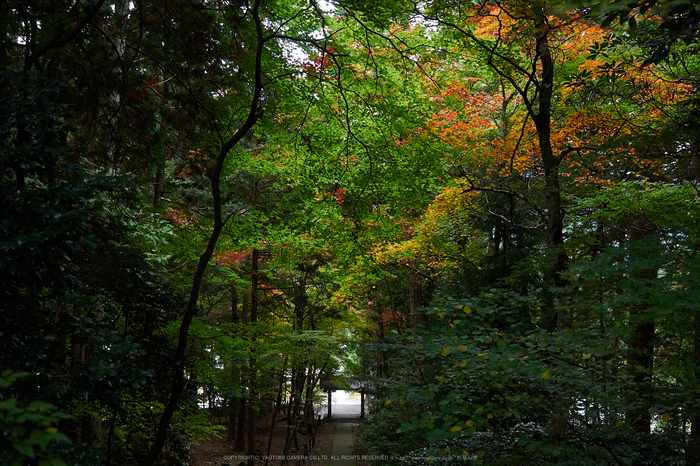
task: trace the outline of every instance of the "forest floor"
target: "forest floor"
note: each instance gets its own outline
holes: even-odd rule
[[[246,453],[234,449],[234,440],[230,439],[228,430],[222,430],[216,436],[211,436],[208,440],[192,446],[190,457],[190,466],[220,466],[224,465],[235,466],[245,463]],[[289,455],[307,459],[303,463],[292,460],[287,460],[286,465],[323,466],[328,466],[331,459],[334,433],[339,422],[321,421],[314,437],[314,442],[310,434],[298,434],[299,451],[291,451]],[[286,435],[285,422],[277,420],[270,450],[271,459],[267,462],[267,466],[279,466],[283,464],[282,460],[273,458],[283,454]],[[271,415],[262,417],[256,426],[256,443],[259,454],[266,455],[269,438],[269,427],[271,423]],[[256,461],[256,465],[266,465],[265,461]],[[364,462],[357,461],[357,466],[365,466]],[[307,445],[307,453],[304,452],[304,445]]]

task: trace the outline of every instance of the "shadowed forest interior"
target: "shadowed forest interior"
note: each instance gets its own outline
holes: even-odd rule
[[[280,464],[329,464],[311,459],[329,425],[329,393],[353,401],[354,453],[376,459],[374,465],[700,465],[700,124],[700,0],[651,0],[0,0],[0,431],[0,463],[10,465],[199,465],[194,446],[217,445],[243,457],[248,466],[273,464],[266,455],[298,457]]]

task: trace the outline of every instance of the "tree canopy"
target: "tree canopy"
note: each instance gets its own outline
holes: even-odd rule
[[[358,376],[370,381],[373,403],[357,444],[357,452],[393,456],[393,464],[457,464],[686,465],[700,458],[700,321],[698,315],[698,186],[700,182],[697,5],[693,2],[436,0],[420,2],[253,0],[6,0],[0,3],[0,251],[0,454],[3,464],[188,464],[189,446],[217,434],[254,463],[270,452],[275,425],[285,425],[284,455],[306,452],[300,437],[314,434],[323,391]]]

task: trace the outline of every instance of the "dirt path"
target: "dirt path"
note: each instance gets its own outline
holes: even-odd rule
[[[284,464],[288,465],[301,466],[302,462],[296,459],[304,459],[303,466],[368,466],[369,462],[357,456],[353,456],[352,446],[359,427],[360,417],[360,393],[338,391],[333,393],[332,421],[322,421],[312,439],[310,432],[299,431],[297,435],[299,450],[292,451]],[[190,466],[238,466],[247,459],[246,452],[233,450],[233,441],[229,436],[229,432],[224,430],[217,436],[213,436],[206,441],[192,446]],[[279,466],[283,464],[282,457],[286,435],[286,421],[280,417],[276,423],[267,466]],[[271,413],[260,415],[256,431],[256,450],[258,455],[267,455],[267,448],[269,437],[269,427],[272,422]],[[265,460],[256,461],[256,466],[265,466]]]
[[[308,454],[304,466],[368,466],[367,462],[359,461],[354,458],[350,461],[341,459],[353,454],[351,450],[358,424],[354,419],[341,419],[334,421],[321,423],[315,435],[315,442],[313,448],[308,448]],[[190,466],[219,466],[223,465],[238,466],[245,458],[245,452],[236,452],[233,448],[233,442],[229,439],[227,431],[221,431],[218,437],[214,436],[207,441],[192,446]],[[276,427],[270,454],[274,459],[268,460],[268,466],[281,466],[283,462],[274,455],[282,455],[286,433],[283,422],[279,422]],[[269,431],[264,433],[267,422],[260,425],[257,432],[259,441],[260,451],[266,452]],[[310,436],[299,434],[299,443],[310,445]],[[287,460],[286,465],[297,465],[297,461]],[[257,461],[256,466],[263,466],[265,461]],[[303,456],[303,451],[291,455]]]
[[[352,451],[352,446],[354,442],[354,431],[357,425],[357,424],[350,422],[336,422],[335,430],[333,434],[333,440],[331,458],[329,466],[357,466],[357,460]]]

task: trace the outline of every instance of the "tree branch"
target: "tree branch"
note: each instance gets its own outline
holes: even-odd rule
[[[76,24],[74,28],[62,35],[58,34],[54,35],[49,41],[48,43],[31,55],[28,55],[25,64],[25,69],[28,70],[37,65],[37,62],[40,57],[49,51],[53,49],[59,48],[71,42],[95,16],[106,0],[98,0],[95,4],[82,19]]]

